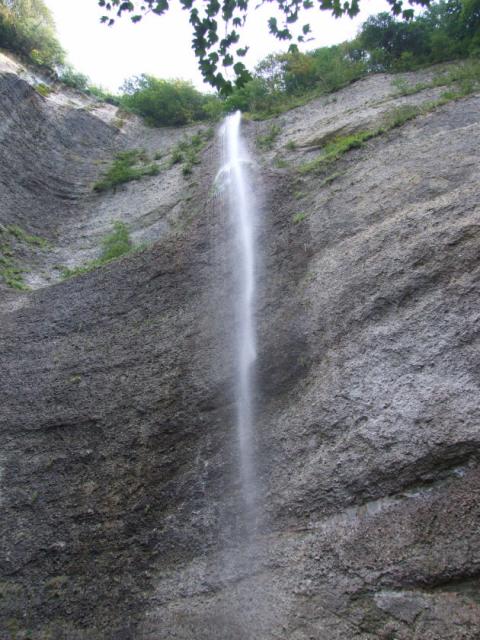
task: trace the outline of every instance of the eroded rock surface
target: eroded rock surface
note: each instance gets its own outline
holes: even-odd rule
[[[238,520],[239,498],[232,388],[229,224],[219,196],[212,191],[219,155],[212,142],[189,179],[176,167],[103,196],[92,193],[91,186],[117,150],[127,148],[168,149],[185,134],[183,130],[150,131],[134,119],[118,128],[110,116],[36,94],[28,83],[10,70],[1,79],[0,107],[10,125],[1,131],[1,224],[16,224],[51,241],[51,248],[29,254],[33,292],[2,291],[1,334],[0,636],[7,639],[110,640],[208,639],[379,640],[474,640],[480,636],[479,330],[480,188],[478,184],[480,97],[476,95],[440,107],[349,152],[322,173],[299,174],[295,166],[311,158],[318,140],[336,131],[353,131],[360,120],[370,125],[399,101],[387,75],[369,78],[339,92],[335,101],[318,100],[281,117],[282,130],[272,150],[258,155],[256,190],[263,184],[258,239],[261,266],[258,297],[257,456],[262,515],[256,544],[246,549]],[[152,243],[142,251],[84,275],[47,286],[57,256],[71,252],[73,265],[96,254],[99,236],[115,218],[127,222],[138,236]],[[245,125],[252,148],[271,123]],[[290,164],[274,168],[279,154]]]

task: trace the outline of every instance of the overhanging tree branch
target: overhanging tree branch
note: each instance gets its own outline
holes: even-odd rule
[[[190,14],[189,20],[192,27],[192,47],[198,60],[198,65],[204,79],[223,94],[231,93],[234,86],[240,87],[252,78],[241,58],[247,54],[248,47],[238,47],[241,29],[245,23],[252,4],[250,0],[178,0],[183,9]],[[315,8],[329,12],[336,17],[347,15],[353,18],[360,10],[360,0],[261,0],[260,5],[272,4],[277,7],[282,15],[282,21],[272,16],[268,21],[268,31],[281,41],[291,41],[290,50],[295,50],[310,32],[310,25],[304,22],[298,32],[294,32],[293,28],[305,11]],[[126,13],[134,23],[139,22],[148,12],[161,16],[169,10],[170,4],[168,0],[97,0],[99,5],[104,11],[100,21],[111,26]],[[388,0],[392,14],[410,20],[414,14],[413,5],[428,6],[431,0]],[[226,71],[221,71],[232,67],[235,78],[233,82],[226,78]],[[220,37],[220,25],[224,25],[224,35]]]

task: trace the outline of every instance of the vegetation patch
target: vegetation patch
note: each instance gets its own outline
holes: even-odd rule
[[[46,97],[52,93],[53,89],[49,86],[43,83],[40,83],[35,86],[35,89],[41,96]]]
[[[182,174],[186,177],[192,174],[194,165],[200,164],[200,154],[214,135],[214,129],[211,127],[207,129],[199,131],[191,137],[182,139],[173,149],[170,156],[170,166],[177,164],[182,165]]]
[[[87,273],[99,267],[130,253],[134,250],[138,250],[138,247],[135,248],[130,238],[128,227],[124,222],[116,221],[113,226],[112,232],[104,237],[102,241],[102,250],[99,258],[91,261],[84,265],[72,268],[65,267],[61,267],[61,272],[63,279],[65,279]]]
[[[60,82],[66,86],[94,97],[104,102],[118,106],[120,105],[120,98],[103,88],[92,84],[89,77],[77,71],[70,64],[65,64],[62,68],[59,77]]]
[[[116,155],[112,164],[102,177],[102,179],[94,184],[93,189],[99,192],[106,191],[126,182],[138,180],[146,176],[152,176],[157,175],[160,171],[160,166],[156,163],[151,163],[145,151],[136,149],[121,152]]]
[[[325,177],[319,185],[319,189],[331,183],[337,179],[339,177],[343,175],[343,172],[335,172]]]
[[[420,106],[412,105],[403,105],[394,109],[388,113],[386,119],[385,130],[389,130],[401,126],[410,120],[415,118],[422,113],[422,109]],[[382,131],[378,130],[380,134]]]
[[[20,267],[15,260],[4,253],[4,248],[0,246],[0,275],[4,283],[10,288],[20,290],[28,290],[29,288],[25,283],[23,277],[25,270],[21,265]]]
[[[275,167],[281,169],[288,168],[289,164],[287,160],[285,158],[281,157],[277,157],[274,161],[274,163],[273,163]]]
[[[20,242],[33,246],[36,246],[42,248],[47,248],[49,244],[47,240],[38,236],[28,234],[27,232],[17,225],[9,225],[5,228],[9,234],[14,237]]]
[[[466,59],[477,60],[480,52],[480,14],[477,0],[440,0],[429,5],[426,10],[407,21],[397,18],[386,12],[371,16],[363,23],[356,38],[351,41],[302,53],[295,49],[287,53],[269,55],[257,65],[251,80],[241,87],[236,87],[224,101],[226,112],[238,109],[250,113],[253,119],[261,119],[274,116],[303,104],[316,97],[334,92],[364,76],[381,72],[401,72],[424,68],[429,65]],[[433,81],[410,86],[403,79],[395,80],[399,95],[410,95],[429,87],[452,82],[449,73]]]
[[[256,145],[259,149],[264,150],[271,150],[273,147],[281,131],[281,127],[277,124],[273,123],[265,134],[261,135],[256,138]]]
[[[303,212],[300,212],[293,215],[292,220],[294,224],[297,224],[305,220],[306,216],[307,215]]]
[[[112,126],[113,126],[117,129],[121,130],[125,123],[125,119],[120,117],[116,117],[112,122]]]
[[[18,249],[18,245],[25,245],[44,249],[48,247],[48,242],[44,239],[37,236],[31,235],[17,225],[9,225],[5,227],[0,227],[0,277],[7,286],[13,289],[24,291],[29,289],[24,280],[24,275],[28,270],[21,263],[16,255]]]
[[[404,78],[393,78],[392,85],[396,90],[396,94],[400,96],[407,96],[416,94],[427,89],[445,86],[452,86],[456,85],[460,91],[463,91],[465,95],[471,92],[480,81],[480,61],[476,60],[469,60],[434,76],[430,81],[409,85]]]
[[[0,46],[18,54],[33,65],[53,70],[64,63],[65,54],[58,40],[55,29],[55,24],[52,14],[43,0],[7,0],[0,1]]]
[[[177,126],[204,120],[216,119],[222,112],[222,105],[220,99],[216,96],[199,92],[191,83],[181,80],[169,80],[159,79],[147,74],[143,74],[126,81],[122,87],[122,95],[119,102],[123,108],[139,115],[145,119],[146,123],[152,126]]]
[[[368,140],[378,135],[381,129],[364,131],[337,138],[325,145],[322,154],[313,160],[302,165],[299,168],[300,173],[307,173],[323,169],[328,165],[338,160],[339,158],[352,149],[359,148]]]
[[[377,128],[338,138],[324,146],[322,154],[313,160],[302,165],[298,169],[300,173],[306,173],[320,171],[339,159],[346,153],[352,149],[361,147],[367,141],[402,125],[418,116],[427,114],[448,103],[465,97],[476,91],[480,83],[480,63],[476,68],[475,74],[461,75],[463,82],[458,81],[459,76],[455,74],[451,90],[444,92],[437,100],[427,101],[420,105],[404,105],[392,110],[386,115],[384,123]]]
[[[293,197],[298,200],[299,200],[306,197],[309,194],[305,191],[303,191],[299,190],[294,192]]]
[[[49,71],[65,85],[139,115],[151,126],[176,126],[197,122],[216,120],[223,114],[239,109],[254,119],[265,119],[302,105],[316,97],[334,92],[367,75],[382,72],[401,72],[424,68],[429,65],[458,60],[478,60],[480,52],[480,13],[477,0],[440,0],[429,3],[425,10],[415,15],[411,8],[397,16],[388,11],[371,16],[362,24],[357,36],[351,41],[302,53],[293,44],[287,53],[271,54],[259,63],[252,73],[247,73],[243,63],[233,64],[233,56],[225,55],[224,66],[231,67],[241,80],[235,85],[224,80],[221,73],[214,76],[211,69],[219,63],[218,54],[213,52],[203,68],[213,86],[228,89],[215,95],[200,92],[190,83],[180,80],[159,79],[147,74],[136,76],[125,82],[119,95],[114,95],[90,83],[90,79],[65,62],[65,54],[58,41],[53,18],[44,0],[0,0],[0,46],[16,53],[33,65]],[[399,95],[410,95],[432,86],[451,83],[456,72],[450,71],[431,81],[410,86],[402,79],[394,81]],[[120,12],[134,10],[134,3],[115,1],[104,6],[120,5]],[[233,45],[238,34],[231,32],[232,41],[224,38],[219,41],[222,47]],[[468,85],[471,79],[457,77],[456,82]],[[48,87],[39,85],[37,91],[47,96]],[[218,31],[213,18],[209,23],[214,35]],[[191,171],[191,163],[186,163],[185,173]],[[287,38],[288,29],[277,33]],[[272,19],[269,27],[276,29],[276,21]],[[245,47],[236,52],[246,54]],[[207,28],[200,20],[201,29]]]

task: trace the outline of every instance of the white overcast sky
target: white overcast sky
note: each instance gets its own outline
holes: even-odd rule
[[[163,16],[150,15],[138,24],[132,24],[126,14],[111,28],[99,23],[101,12],[96,0],[44,0],[54,15],[60,40],[75,68],[90,77],[92,82],[115,92],[126,78],[143,73],[148,73],[161,78],[179,78],[190,80],[199,88],[208,89],[202,81],[190,43],[191,33],[187,14],[175,0],[171,0],[171,9]],[[312,26],[314,40],[303,46],[304,50],[337,43],[354,37],[360,25],[368,16],[389,9],[385,0],[362,0],[362,12],[353,21],[347,17],[335,19],[324,12],[314,9],[305,12],[304,17]],[[273,2],[264,7],[250,12],[243,34],[241,44],[248,44],[250,49],[246,59],[247,66],[251,68],[266,55],[287,48],[288,44],[283,44],[268,34],[267,19],[272,13]]]

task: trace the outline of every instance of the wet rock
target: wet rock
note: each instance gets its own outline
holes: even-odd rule
[[[219,155],[214,143],[206,148],[192,179],[186,181],[177,168],[101,196],[90,189],[116,150],[128,147],[170,148],[186,130],[146,130],[135,118],[118,130],[107,115],[39,95],[10,69],[1,76],[1,225],[16,224],[51,241],[53,254],[30,252],[33,292],[1,291],[1,346],[0,637],[70,640],[248,639],[473,640],[480,635],[479,473],[478,243],[480,98],[476,95],[446,105],[358,148],[339,160],[328,176],[294,170],[314,151],[290,150],[291,165],[281,170],[271,166],[272,158],[292,136],[312,140],[368,119],[397,103],[388,76],[375,76],[344,89],[328,104],[322,99],[283,115],[284,127],[274,149],[259,156],[254,188],[263,187],[259,217],[258,367],[256,385],[256,459],[261,505],[256,544],[248,544],[241,523],[232,384],[231,242],[220,195],[211,194]],[[70,252],[74,263],[95,255],[101,235],[117,216],[152,243],[146,249],[76,278],[50,285],[40,274]],[[250,123],[244,128],[252,145],[271,123]]]

